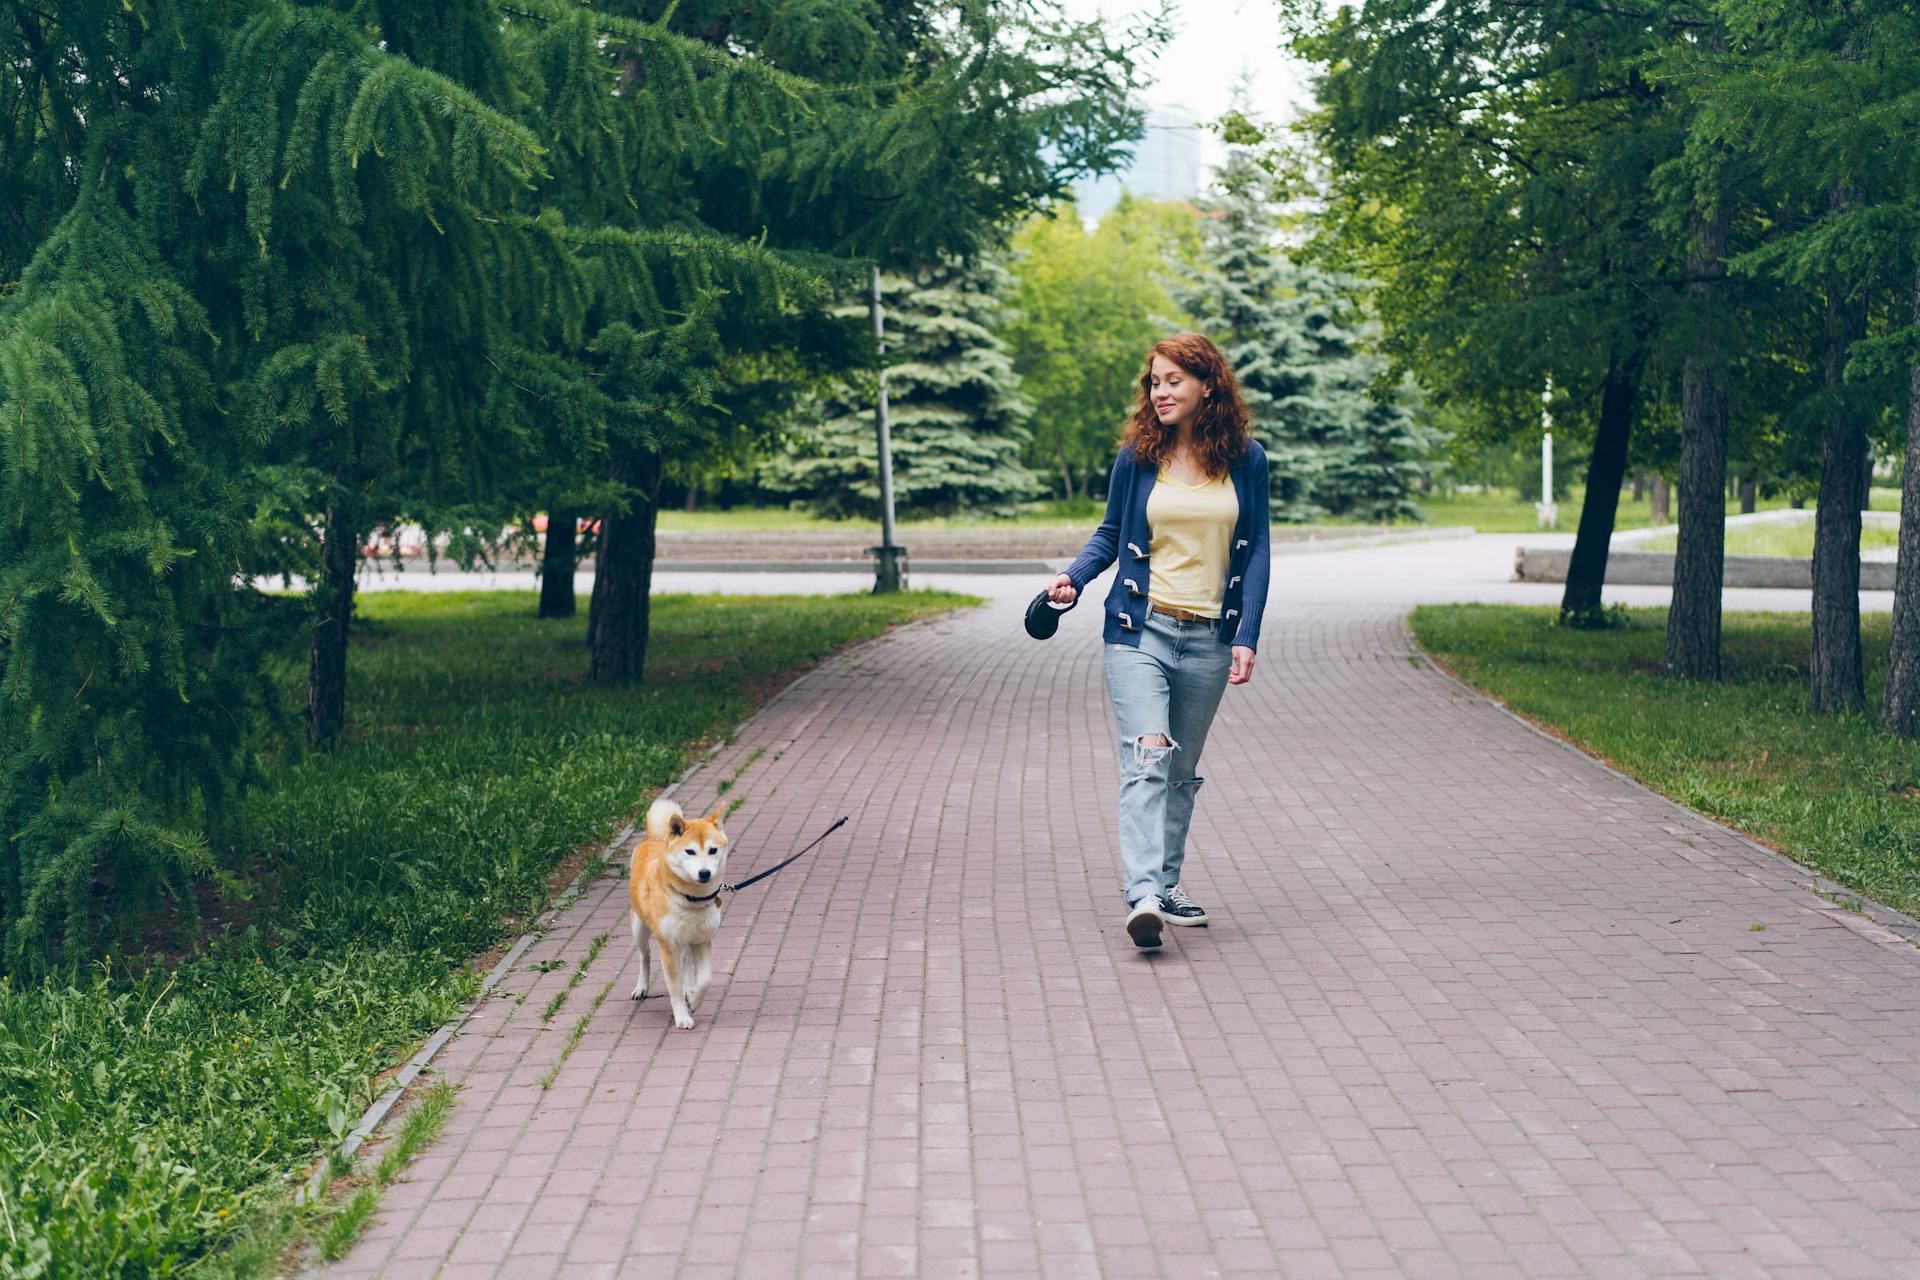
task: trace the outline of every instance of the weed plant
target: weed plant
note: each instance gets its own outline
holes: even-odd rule
[[[1411,623],[1420,643],[1465,679],[1680,803],[1752,835],[1852,889],[1906,913],[1920,913],[1920,748],[1884,731],[1872,713],[1814,717],[1807,712],[1808,614],[1725,614],[1722,683],[1679,680],[1663,673],[1665,608],[1628,609],[1625,628],[1582,630],[1555,626],[1553,610],[1502,606],[1427,606],[1415,610]],[[1868,707],[1878,708],[1891,626],[1887,614],[1862,617]]]
[[[116,953],[80,970],[27,984],[0,977],[0,1277],[141,1278],[201,1273],[243,1276],[271,1266],[291,1192],[371,1100],[376,1082],[478,987],[473,959],[525,924],[544,902],[553,866],[573,849],[607,838],[681,770],[697,745],[723,735],[791,673],[889,624],[969,601],[933,593],[829,598],[658,598],[647,681],[614,690],[585,685],[584,620],[537,621],[532,593],[365,595],[350,660],[350,740],[340,751],[266,761],[268,782],[247,801],[245,846],[225,851],[229,869],[251,886],[252,900],[222,906],[230,925],[174,957]],[[288,662],[285,687],[296,698],[305,666]]]

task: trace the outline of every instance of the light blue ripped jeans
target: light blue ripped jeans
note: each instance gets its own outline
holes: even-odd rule
[[[1231,646],[1217,638],[1214,621],[1185,622],[1150,612],[1138,647],[1114,643],[1105,646],[1104,669],[1117,729],[1120,756],[1119,825],[1125,897],[1130,905],[1179,883],[1196,793],[1205,780],[1195,770],[1226,685],[1232,658]],[[1141,738],[1164,735],[1171,746],[1145,746]]]

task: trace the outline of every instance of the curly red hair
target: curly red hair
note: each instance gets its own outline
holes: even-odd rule
[[[1203,383],[1210,392],[1190,428],[1198,459],[1210,477],[1224,476],[1245,452],[1250,437],[1249,418],[1233,370],[1218,347],[1203,335],[1189,332],[1176,334],[1157,342],[1145,357],[1137,399],[1121,443],[1132,446],[1140,463],[1157,468],[1163,462],[1173,442],[1173,432],[1161,423],[1151,403],[1151,376],[1154,357],[1163,356]]]

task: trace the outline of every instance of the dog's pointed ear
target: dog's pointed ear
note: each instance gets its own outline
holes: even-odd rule
[[[715,809],[711,815],[707,820],[715,826],[721,826],[726,808],[726,802],[722,801],[717,804]]]
[[[685,834],[686,824],[683,817],[676,814],[670,819],[669,828],[670,838],[676,839]]]

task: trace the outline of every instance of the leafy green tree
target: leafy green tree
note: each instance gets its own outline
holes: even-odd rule
[[[1372,296],[1388,355],[1442,405],[1469,407],[1492,428],[1535,429],[1541,388],[1552,378],[1556,427],[1593,440],[1583,510],[1561,612],[1572,621],[1598,617],[1608,547],[1632,433],[1666,301],[1683,282],[1683,263],[1656,227],[1652,171],[1678,151],[1684,122],[1643,72],[1643,59],[1663,45],[1678,9],[1369,1],[1301,21],[1295,49],[1323,68],[1308,129],[1328,175],[1314,248],[1331,265],[1379,284]]]
[[[509,12],[482,5],[342,13],[270,4],[241,11],[195,2],[146,10],[86,3],[0,12],[4,47],[26,50],[0,92],[10,95],[3,173],[28,194],[8,211],[24,234],[6,239],[8,289],[0,303],[0,390],[8,443],[0,474],[14,517],[0,560],[1,801],[11,839],[0,852],[0,915],[17,960],[56,934],[77,955],[93,917],[207,865],[200,834],[215,832],[260,743],[272,603],[246,582],[253,573],[310,570],[308,733],[327,744],[341,731],[354,570],[368,529],[410,515],[434,524],[473,509],[566,426],[590,449],[606,423],[670,421],[679,389],[700,387],[679,327],[716,288],[762,295],[800,287],[807,276],[756,247],[652,222],[629,200],[621,224],[577,227],[542,201],[558,135],[585,157],[623,136],[640,156],[671,152],[798,102],[802,84],[647,23],[538,1]],[[647,91],[614,92],[625,74]]]
[[[1737,248],[1731,263],[1736,275],[1764,274],[1805,300],[1821,331],[1805,362],[1818,372],[1819,389],[1802,407],[1805,439],[1820,442],[1809,704],[1816,713],[1864,708],[1858,597],[1860,511],[1866,504],[1871,430],[1914,384],[1920,321],[1914,246],[1920,227],[1920,168],[1906,139],[1919,104],[1914,15],[1894,5],[1792,7],[1769,0],[1726,0],[1714,8],[1725,37],[1702,48],[1685,69],[1701,105],[1694,132],[1697,145],[1721,145],[1753,166],[1766,199],[1766,225],[1752,243]],[[1920,707],[1920,588],[1909,571],[1905,596],[1896,594],[1896,633],[1883,721],[1911,733]],[[1903,543],[1918,513],[1903,507]]]
[[[1132,408],[1144,353],[1160,338],[1191,323],[1168,294],[1168,284],[1196,272],[1202,253],[1198,219],[1192,206],[1145,201],[1126,195],[1089,231],[1070,203],[1028,221],[1013,238],[1011,266],[1016,282],[1002,334],[1008,342],[1023,392],[1033,405],[1027,461],[1035,470],[1058,476],[1061,497],[1072,500],[1086,493],[1094,473],[1110,464],[1115,443]]]
[[[1003,510],[1040,492],[1039,478],[1022,463],[1027,406],[1004,341],[995,333],[1011,283],[1004,268],[985,258],[970,266],[955,261],[910,276],[882,276],[895,499],[900,510],[932,514]],[[770,461],[766,483],[828,515],[878,518],[880,493],[873,410],[878,387],[872,379],[854,376],[805,409],[814,420],[796,430],[792,455]],[[868,314],[863,300],[841,307],[836,314],[855,323]]]

